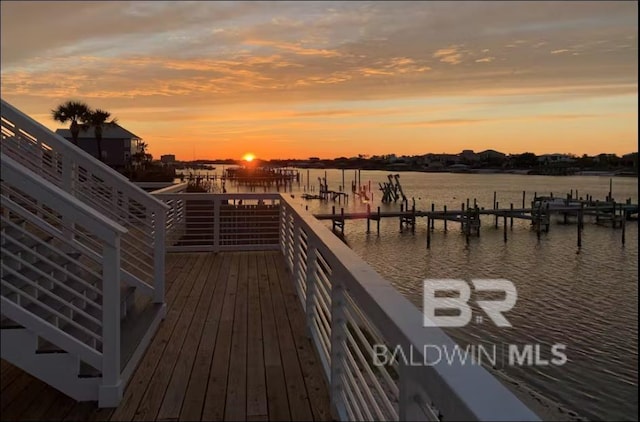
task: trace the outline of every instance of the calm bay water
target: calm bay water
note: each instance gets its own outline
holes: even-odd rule
[[[490,343],[541,344],[547,357],[552,344],[565,343],[568,362],[564,366],[502,367],[499,371],[584,417],[595,420],[638,420],[638,222],[627,222],[626,245],[622,247],[620,231],[586,222],[581,250],[576,247],[576,224],[564,225],[554,219],[549,233],[543,233],[539,242],[528,221],[516,220],[505,245],[501,219],[499,229],[494,229],[492,217],[483,217],[480,239],[472,237],[468,246],[458,224],[449,222],[449,233],[444,232],[441,222],[437,222],[431,240],[431,248],[426,250],[426,219],[418,220],[415,234],[408,232],[400,233],[398,219],[382,219],[379,237],[375,234],[375,221],[370,234],[366,234],[366,220],[346,221],[345,239],[349,246],[372,266],[418,307],[422,307],[422,281],[426,278],[507,278],[516,284],[518,295],[518,302],[506,315],[513,328],[497,328],[490,321],[445,331],[459,343]],[[526,189],[526,204],[528,208],[534,193],[563,197],[572,189],[582,196],[589,194],[603,200],[609,191],[609,177],[583,176],[558,177],[493,174],[465,174],[401,172],[400,181],[408,198],[415,197],[417,210],[430,209],[432,201],[439,210],[445,205],[450,209],[458,209],[467,198],[476,198],[480,207],[492,208],[494,190],[502,207],[513,203],[516,208],[522,206],[522,191]],[[382,205],[378,182],[387,181],[388,172],[361,171],[362,185],[371,181],[373,193],[372,211],[380,204],[383,210],[398,210],[400,204]],[[633,203],[638,203],[638,180],[634,178],[613,178],[613,196],[618,202],[630,197]],[[294,185],[292,194],[312,212],[330,212],[333,202],[303,201],[299,196],[307,187],[307,170],[300,170],[303,177],[299,186]],[[337,190],[342,183],[342,171],[326,170],[330,189]],[[366,205],[351,195],[348,205],[335,204],[337,211],[344,205],[346,211],[366,211]],[[318,191],[318,177],[324,176],[325,170],[308,171],[310,183]],[[345,183],[349,192],[354,173],[345,170]]]

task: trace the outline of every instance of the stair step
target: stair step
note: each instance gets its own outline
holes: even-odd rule
[[[46,247],[37,240],[32,238],[12,239],[6,237],[4,242],[2,246],[3,250],[7,251],[14,255],[27,252],[33,254],[35,254],[38,249]],[[49,236],[40,239],[41,241],[47,243],[53,240],[53,236]],[[13,241],[14,239],[23,244],[24,246],[20,245]]]
[[[82,299],[60,286],[56,286],[50,291],[61,299],[56,299],[40,291],[38,301],[43,303],[59,312],[67,306],[59,300],[63,300],[68,302],[72,300],[75,306],[81,308],[86,313],[100,321],[102,320],[102,315],[100,310],[91,305],[84,308],[79,307]],[[136,287],[121,284],[120,290],[121,314],[121,320],[123,320],[134,303]],[[56,317],[36,303],[28,303],[24,308],[52,324]],[[0,328],[18,328],[21,326],[7,318],[0,319]],[[81,294],[85,293],[84,286],[80,282],[70,282],[67,285]],[[85,317],[74,312],[74,320],[79,320],[76,322],[94,324],[92,321],[88,321]],[[23,287],[31,287],[21,280]],[[8,296],[3,290],[3,296]],[[91,301],[91,298],[86,299]]]
[[[0,225],[0,230],[7,236],[16,238],[21,236],[24,232],[16,228],[13,226],[17,226],[23,229],[26,224],[26,220],[18,216],[12,214],[9,218],[3,217],[1,227]],[[13,224],[14,225],[10,225],[9,222]]]
[[[68,323],[60,327],[64,332],[68,334],[91,347],[95,347],[94,344],[97,340],[96,339],[79,328]],[[36,350],[36,354],[53,353],[65,353],[67,352],[59,347],[59,346],[39,337],[39,342],[38,347]]]
[[[37,301],[22,297],[22,301],[26,300],[30,302],[22,307],[34,315],[51,323],[56,320],[56,316],[42,306],[45,305],[52,309],[65,315],[67,310],[67,302],[72,302],[77,307],[84,310],[88,314],[98,319],[101,319],[100,311],[91,305],[84,309],[78,304],[82,299],[60,286],[56,286],[52,289],[46,289],[56,297],[51,296],[44,292],[40,292]],[[0,324],[0,328],[17,328],[17,324],[5,317]],[[86,318],[74,312],[74,320],[78,318],[84,318],[86,323],[95,324],[94,322],[85,320]],[[81,286],[80,283],[75,282],[77,286]],[[82,294],[82,291],[75,290],[79,293]],[[25,287],[30,287],[25,284]]]
[[[129,309],[133,306],[128,304],[136,302],[131,298],[135,298],[135,288],[133,287],[121,285],[121,322],[127,318],[127,312],[123,312],[123,308],[126,304]],[[76,327],[67,322],[61,321],[63,323],[60,327],[62,330],[71,334],[75,337],[88,344],[92,344],[93,338]],[[59,353],[64,351],[57,346],[43,339],[42,338],[37,353]],[[83,316],[75,313],[73,319],[75,321],[86,327],[89,324],[95,324]],[[102,319],[102,314],[94,308],[89,309],[84,309],[88,314],[101,321]],[[100,329],[96,326],[96,330]]]
[[[30,264],[34,267],[48,275],[53,275],[53,278],[60,280],[66,276],[65,272],[42,260],[38,260]],[[32,268],[25,266],[25,267],[15,271],[26,278],[39,284],[43,282],[48,282],[48,278],[42,275]],[[67,268],[68,264],[72,264],[72,259],[77,259],[80,257],[80,253],[73,252],[64,257],[59,255],[48,257],[48,259],[63,268]],[[26,281],[14,274],[7,272],[2,278],[17,288],[21,289],[28,285]],[[8,289],[3,287],[2,292],[3,295],[10,294]]]

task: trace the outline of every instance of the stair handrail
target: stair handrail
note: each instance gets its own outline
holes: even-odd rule
[[[25,114],[1,98],[2,137],[2,154],[11,156],[17,161],[90,206],[94,206],[99,212],[117,221],[130,219],[135,224],[141,224],[143,233],[146,239],[139,238],[131,232],[122,237],[122,250],[121,263],[127,268],[122,268],[124,281],[132,286],[139,287],[144,294],[153,296],[154,303],[164,303],[165,222],[168,206],[131,182],[123,175]],[[132,275],[131,268],[139,264],[141,259],[136,250],[135,242],[144,242],[148,251],[147,257],[151,258],[152,263],[140,268],[144,275]],[[143,218],[130,210],[132,202],[135,210],[137,204],[145,210]],[[44,157],[57,165],[49,168],[43,164]],[[35,153],[28,147],[31,143],[36,146]],[[9,142],[15,140],[15,144],[5,144],[5,139]],[[103,190],[92,191],[97,186]],[[113,206],[108,202],[113,200]]]
[[[2,180],[10,185],[38,198],[38,201],[80,223],[102,241],[102,248],[102,353],[87,349],[85,344],[56,328],[36,319],[32,328],[49,340],[58,341],[59,345],[70,347],[95,367],[97,355],[101,358],[102,379],[100,389],[100,401],[112,402],[121,394],[120,367],[120,238],[128,229],[108,218],[60,188],[21,165],[3,153],[0,157]],[[2,296],[3,310],[7,305],[7,312],[19,313],[20,309]],[[21,323],[27,322],[24,318]],[[61,231],[60,236],[65,235]]]
[[[128,178],[94,157],[82,149],[74,145],[68,140],[47,128],[43,125],[22,112],[1,98],[1,117],[8,116],[9,121],[13,127],[16,121],[20,120],[28,122],[28,132],[37,137],[38,141],[42,138],[46,139],[47,143],[60,149],[69,154],[78,165],[85,163],[91,166],[92,171],[100,175],[120,183],[117,187],[136,196],[136,200],[142,204],[160,212],[167,210],[168,206],[136,185],[130,182]],[[24,128],[16,127],[18,130]]]

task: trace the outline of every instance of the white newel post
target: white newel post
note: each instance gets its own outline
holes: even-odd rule
[[[331,358],[330,398],[331,410],[334,420],[346,420],[346,411],[341,396],[342,386],[341,378],[344,372],[344,349],[346,342],[346,337],[345,333],[346,327],[344,309],[345,304],[344,295],[344,288],[339,277],[332,271],[331,278]]]
[[[103,281],[102,326],[102,378],[99,390],[99,407],[115,407],[121,400],[123,391],[120,376],[120,235],[115,233],[113,241],[104,245],[103,254]]]
[[[154,303],[164,303],[165,291],[165,260],[166,212],[163,208],[158,207],[155,212],[155,220],[154,229],[155,233],[154,246],[154,280],[153,284],[154,288]]]
[[[220,252],[220,224],[221,200],[214,196],[214,213],[213,217],[214,221],[213,230],[213,252]]]

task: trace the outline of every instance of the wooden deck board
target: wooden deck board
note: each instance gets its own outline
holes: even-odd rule
[[[178,299],[184,298],[186,301],[182,312],[167,346],[162,356],[136,414],[133,420],[155,420],[164,399],[171,376],[174,372],[178,376],[184,375],[181,371],[181,365],[177,365],[178,359],[194,316],[194,311],[199,300],[210,270],[215,260],[209,258],[197,273],[196,279],[191,290],[183,289],[179,294]]]
[[[267,267],[276,323],[280,348],[285,376],[286,386],[291,414],[292,420],[303,421],[312,420],[312,414],[298,359],[297,352],[291,332],[290,322],[289,322],[284,298],[282,294],[278,272],[276,268],[276,257],[271,255],[267,257]]]
[[[263,349],[265,364],[265,373],[266,379],[269,420],[276,421],[280,421],[291,420],[288,397],[284,393],[286,390],[282,359],[281,358],[273,307],[270,291],[269,280],[266,269],[268,264],[265,254],[257,256],[257,267],[263,269],[259,274],[258,282],[261,307],[263,338]]]
[[[240,258],[237,289],[232,334],[229,365],[229,375],[227,381],[225,412],[224,420],[238,421],[242,421],[246,419],[246,389],[247,367],[247,299],[248,293],[247,266],[248,262],[246,253],[241,253]]]
[[[49,420],[241,420],[330,420],[328,393],[319,362],[306,335],[303,312],[281,255],[277,252],[239,252],[229,253],[170,254],[166,260],[167,288],[167,315],[130,381],[119,407],[115,409],[98,409],[95,402],[78,403],[4,361],[0,367],[2,373],[0,377],[2,420],[32,420],[45,418]]]
[[[212,297],[213,288],[204,288],[194,312],[193,319],[186,335],[186,339],[178,357],[175,368],[172,375],[159,411],[156,420],[175,420],[179,418],[180,412],[197,350],[202,336],[202,331],[209,308],[209,303]],[[207,280],[211,279],[216,280],[220,267],[221,257],[217,256],[213,261],[213,266],[208,268],[206,274],[203,273],[199,274]]]
[[[200,254],[189,268],[189,271],[182,272],[174,283],[175,287],[167,292],[166,299],[168,306],[166,318],[161,324],[145,355],[140,363],[129,384],[120,405],[112,416],[112,420],[127,421],[133,419],[159,363],[181,313],[184,296],[176,296],[180,289],[190,290],[197,273],[205,261],[205,254]]]
[[[198,420],[201,418],[208,382],[209,374],[213,357],[224,298],[232,259],[230,255],[224,255],[222,266],[217,279],[214,294],[209,309],[202,336],[192,370],[180,415],[180,420]]]
[[[258,277],[257,258],[255,254],[251,254],[248,258],[248,285],[250,286],[248,292],[248,303],[247,354],[248,358],[247,363],[247,419],[256,420],[266,420],[268,417],[268,407],[266,391],[265,368],[263,346],[263,337],[261,320],[260,293],[258,283]]]
[[[226,394],[226,388],[228,376],[231,341],[239,271],[239,254],[233,254],[231,268],[227,279],[227,283],[220,322],[217,336],[203,409],[201,418],[204,420],[222,420],[224,417]]]

